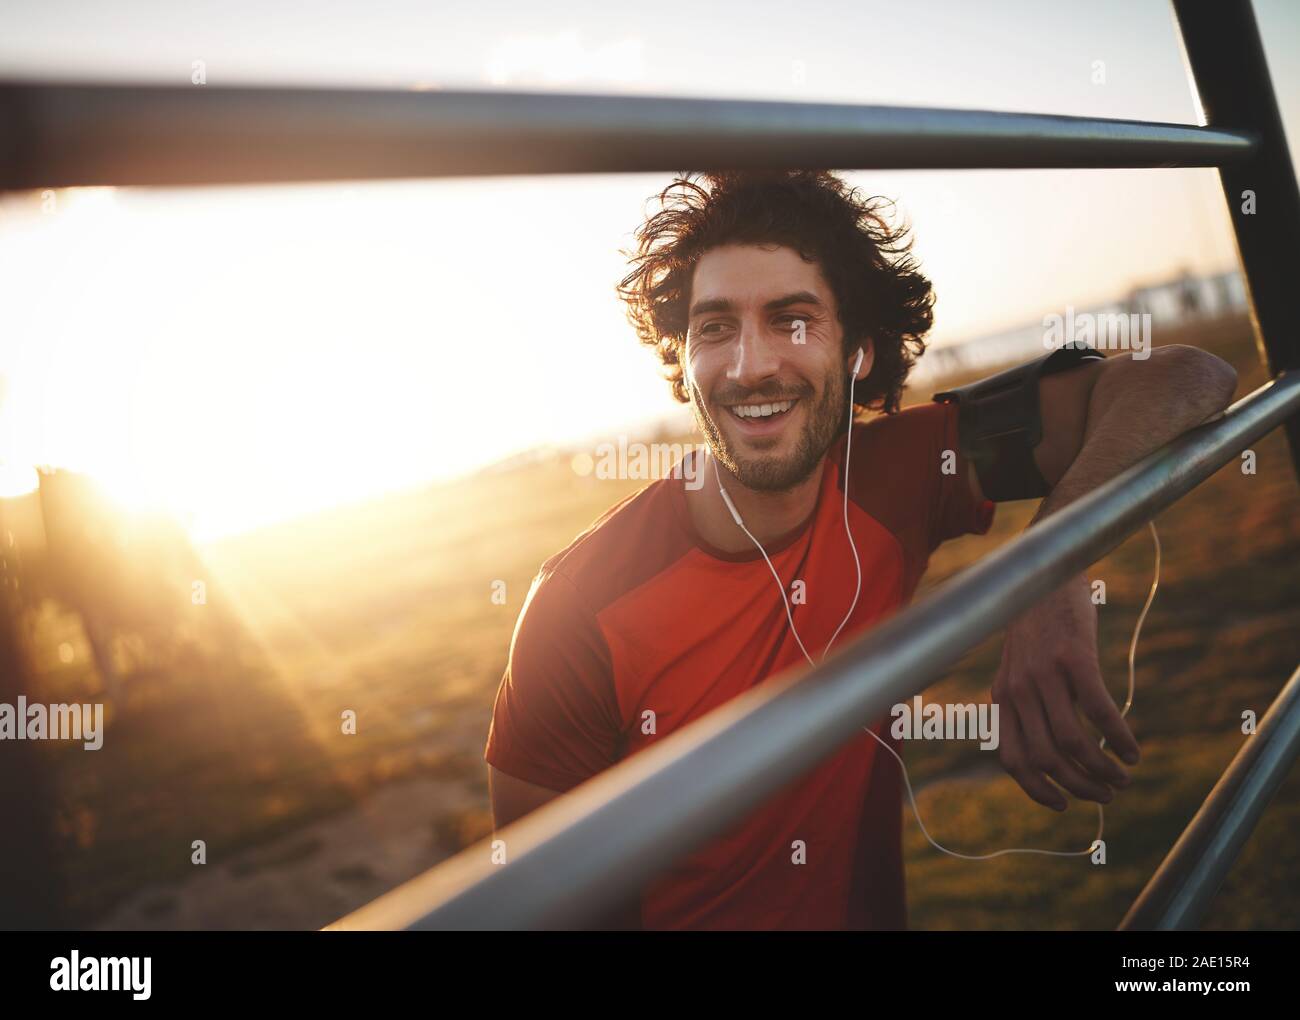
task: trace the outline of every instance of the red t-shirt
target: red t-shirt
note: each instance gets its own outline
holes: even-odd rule
[[[758,550],[731,554],[708,545],[696,532],[687,507],[684,478],[668,477],[651,483],[615,506],[539,569],[517,622],[486,743],[485,760],[505,774],[563,792],[692,722],[765,679],[806,662],[790,629],[779,590]],[[641,894],[641,923],[654,929],[903,929],[907,924],[901,844],[902,792],[898,764],[864,732],[726,831],[663,871]],[[933,549],[946,539],[990,529],[995,503],[975,500],[958,446],[956,404],[925,403],[854,425],[848,515],[862,568],[862,590],[852,618],[836,640],[836,649],[909,602]],[[843,436],[825,458],[816,510],[803,525],[765,547],[789,594],[802,579],[804,601],[791,605],[794,621],[810,655],[819,660],[853,599],[856,575],[843,521]],[[896,748],[885,714],[872,729]],[[654,712],[654,734],[642,733],[646,711]],[[953,450],[955,470],[945,474],[943,453]]]

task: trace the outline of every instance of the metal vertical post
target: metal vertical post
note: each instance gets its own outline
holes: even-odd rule
[[[1250,0],[1205,3],[1198,0],[1172,0],[1191,74],[1208,126],[1227,126],[1254,134],[1258,144],[1248,159],[1218,168],[1235,235],[1260,354],[1271,375],[1300,366],[1300,303],[1297,299],[1300,271],[1300,195],[1258,27]],[[1300,477],[1300,416],[1293,416],[1285,423],[1294,467]],[[1246,212],[1247,192],[1253,193],[1254,212]]]

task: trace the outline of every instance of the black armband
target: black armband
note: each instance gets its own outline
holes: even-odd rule
[[[1043,438],[1038,383],[1042,377],[1074,368],[1086,361],[1103,360],[1105,356],[1083,343],[1070,343],[1039,358],[961,387],[933,394],[933,401],[959,403],[959,440],[963,456],[974,465],[985,498],[997,502],[1044,497],[1050,491],[1035,462],[1032,452]]]

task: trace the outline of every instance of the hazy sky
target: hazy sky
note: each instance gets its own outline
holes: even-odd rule
[[[210,533],[451,473],[537,442],[603,434],[674,407],[652,357],[638,346],[612,289],[626,269],[619,253],[668,175],[610,175],[60,194],[52,211],[31,194],[0,201],[0,370],[6,389],[0,420],[0,454],[13,466],[44,460],[94,470],[125,490],[165,497],[196,514]],[[643,3],[500,3],[32,2],[0,2],[0,76],[189,82],[192,60],[205,61],[209,87],[249,82],[616,92],[989,108],[1195,123],[1195,109],[1166,1],[1097,2],[716,3],[656,9]],[[935,342],[949,342],[1038,319],[1046,312],[1100,301],[1186,268],[1206,273],[1232,265],[1233,247],[1214,171],[849,173],[852,183],[895,198],[915,229],[916,252],[937,290]],[[1276,0],[1255,4],[1293,147],[1300,130],[1300,4]],[[1105,84],[1094,83],[1094,61],[1105,62]]]

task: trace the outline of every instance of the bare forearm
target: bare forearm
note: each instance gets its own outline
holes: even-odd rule
[[[1132,766],[1140,762],[1140,747],[1101,676],[1097,645],[1097,610],[1090,598],[1087,576],[1081,573],[1013,621],[1007,633],[1002,662],[990,692],[1005,714],[999,755],[1003,765],[1034,801],[1063,811],[1068,803],[1062,791],[1105,804],[1131,780],[1127,772],[1103,752],[1083,724],[1084,718],[1103,735],[1108,746]],[[1193,348],[1170,346],[1153,350],[1149,359],[1134,362],[1130,355],[1108,360],[1089,392],[1083,442],[1036,513],[1035,521],[1066,506],[1173,439],[1223,410],[1235,392],[1236,374],[1225,361]]]
[[[1139,362],[1126,355],[1111,359],[1099,376],[1090,395],[1084,441],[1074,461],[1042,503],[1034,517],[1036,521],[1064,507],[1190,429],[1219,413],[1229,404],[1236,387],[1236,372],[1227,362],[1207,352],[1180,344],[1152,349],[1150,357]]]

